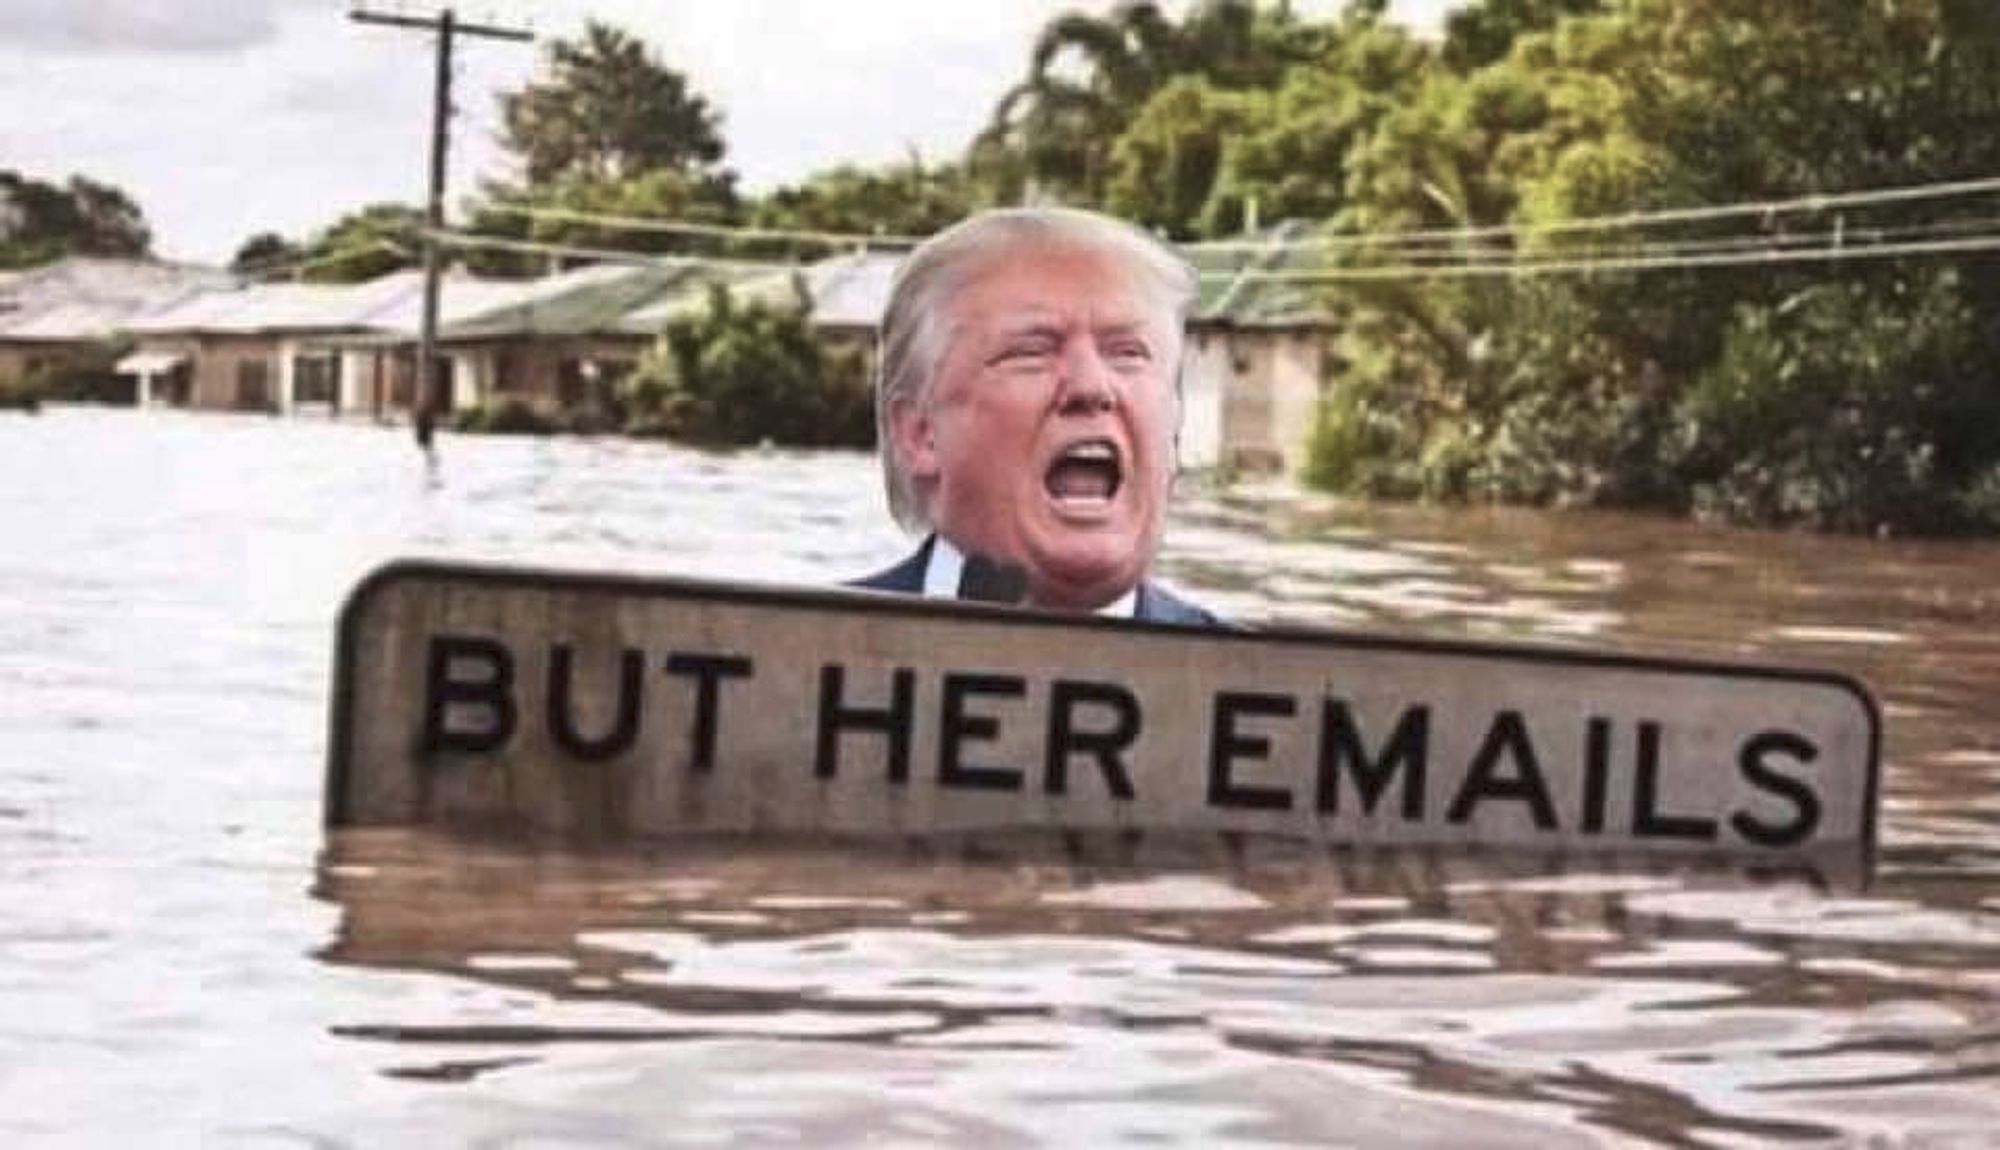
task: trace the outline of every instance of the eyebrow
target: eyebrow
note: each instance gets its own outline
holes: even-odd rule
[[[1071,328],[1058,320],[1044,315],[1032,315],[1014,322],[1002,323],[994,334],[1001,340],[1038,336],[1063,339],[1071,333]],[[1151,327],[1142,320],[1115,320],[1094,325],[1089,331],[1093,338],[1136,336],[1151,339]]]

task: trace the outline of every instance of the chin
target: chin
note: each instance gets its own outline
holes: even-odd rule
[[[1051,585],[1080,589],[1111,589],[1109,599],[1130,590],[1143,573],[1144,564],[1138,559],[1144,545],[1141,537],[1125,532],[1106,532],[1053,541],[1036,555],[1032,567],[1041,580]]]

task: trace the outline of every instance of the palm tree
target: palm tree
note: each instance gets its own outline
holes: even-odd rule
[[[1007,200],[1038,191],[1094,203],[1102,198],[1112,144],[1154,92],[1178,75],[1197,74],[1226,89],[1274,85],[1288,67],[1312,56],[1324,43],[1325,27],[1300,23],[1283,4],[1267,11],[1251,0],[1201,0],[1178,25],[1152,0],[1128,0],[1103,17],[1071,12],[1051,20],[1034,41],[1027,77],[1001,97],[988,124],[972,145],[970,165]]]

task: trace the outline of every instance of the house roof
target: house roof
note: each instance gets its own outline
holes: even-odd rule
[[[397,337],[414,335],[421,322],[423,281],[421,272],[405,270],[357,284],[273,283],[207,293],[144,317],[132,324],[135,333],[143,335],[198,334],[322,334],[373,333]],[[447,276],[441,283],[440,314],[443,320],[473,314],[516,298],[534,284]]]
[[[524,281],[451,276],[440,281],[439,320],[441,326],[479,316],[547,292],[563,290],[555,281],[565,278],[561,275]],[[398,339],[415,339],[422,325],[423,297],[421,272],[409,272],[409,289],[396,294],[360,317],[361,327]]]
[[[172,306],[201,293],[234,283],[232,275],[219,269],[154,261],[72,257],[0,277],[0,339],[31,341],[74,341],[107,338],[128,328],[139,317],[158,308]]]
[[[444,326],[439,338],[454,341],[530,337],[566,337],[613,334],[643,334],[653,329],[635,328],[626,321],[658,300],[690,285],[709,282],[715,274],[703,265],[690,263],[635,266],[600,265],[534,281],[531,290],[503,305]]]
[[[1262,241],[1263,247],[1189,247],[1182,251],[1203,277],[1191,322],[1196,325],[1266,328],[1323,327],[1332,321],[1320,291],[1310,283],[1254,278],[1244,273],[1303,270],[1315,264],[1319,255],[1298,243],[1309,235],[1312,225],[1306,221],[1288,221],[1258,234],[1251,242]]]
[[[795,280],[802,278],[812,305],[811,323],[818,328],[875,328],[886,308],[890,285],[905,253],[864,252],[833,257],[807,267],[788,269],[710,267],[708,275],[688,281],[650,305],[627,314],[620,326],[631,332],[656,333],[674,318],[706,307],[708,285],[720,282],[742,297],[770,302],[791,303],[795,297]]]
[[[399,275],[355,285],[334,285],[291,283],[258,284],[225,291],[210,292],[140,318],[131,327],[139,335],[189,334],[266,334],[284,332],[333,332],[362,329],[366,315],[389,305],[397,295],[413,290],[416,285]]]
[[[812,322],[815,326],[872,329],[879,325],[885,312],[894,277],[908,253],[864,252],[826,261],[814,267],[809,283],[813,298]]]

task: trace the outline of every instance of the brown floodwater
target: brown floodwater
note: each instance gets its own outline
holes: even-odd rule
[[[871,461],[855,454],[704,454],[621,442],[447,439],[433,472],[397,430],[296,420],[60,410],[0,422],[0,1145],[1299,1145],[2000,1145],[2000,543],[1840,539],[1732,531],[1598,514],[1375,507],[1270,488],[1183,492],[1163,557],[1167,577],[1235,618],[1800,664],[1858,674],[1883,699],[1887,734],[1880,851],[1871,872],[1457,852],[1234,850],[1197,842],[1137,853],[1093,843],[690,844],[616,853],[569,853],[409,832],[322,832],[319,804],[334,612],[348,586],[390,556],[415,555],[820,584],[872,570],[906,546],[885,521]]]

